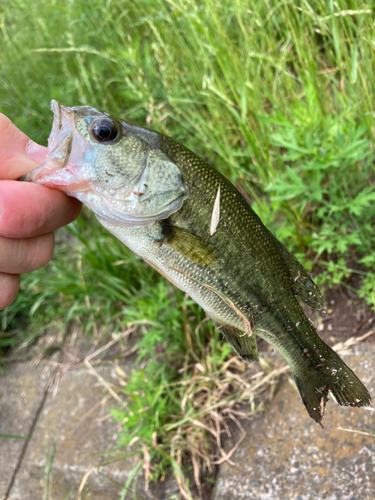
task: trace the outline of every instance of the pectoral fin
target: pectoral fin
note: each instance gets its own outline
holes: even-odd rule
[[[170,246],[183,255],[188,258],[203,266],[208,267],[214,263],[216,259],[212,248],[209,244],[199,237],[194,235],[185,229],[170,225],[166,221],[163,224],[163,238],[159,241],[163,244]]]
[[[227,325],[220,325],[216,324],[220,333],[221,331],[229,343],[238,354],[241,358],[247,362],[251,362],[258,361],[259,358],[255,336],[242,331],[234,327]]]

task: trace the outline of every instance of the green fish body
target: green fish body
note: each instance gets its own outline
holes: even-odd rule
[[[51,135],[47,162],[23,179],[60,189],[80,199],[92,209],[103,226],[150,265],[186,293],[203,308],[239,355],[248,362],[258,360],[256,336],[264,339],[283,355],[289,365],[309,415],[320,424],[329,392],[340,405],[361,406],[369,404],[371,398],[366,388],[334,351],[319,338],[314,327],[302,310],[296,296],[315,309],[323,308],[320,292],[301,264],[266,228],[247,202],[230,182],[209,164],[182,145],[164,135],[134,126],[89,107],[66,108],[53,101],[55,120]]]

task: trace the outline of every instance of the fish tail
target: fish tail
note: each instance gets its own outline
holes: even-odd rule
[[[371,401],[371,396],[366,388],[354,373],[334,351],[327,345],[329,357],[328,363],[322,363],[317,365],[313,363],[303,369],[292,370],[293,376],[295,380],[299,391],[306,408],[311,418],[320,424],[322,420],[329,392],[339,405],[358,407],[369,405]]]

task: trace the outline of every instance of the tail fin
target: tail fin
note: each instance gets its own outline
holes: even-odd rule
[[[309,414],[317,423],[321,424],[329,392],[338,404],[348,406],[359,407],[368,405],[371,401],[371,397],[367,389],[353,372],[332,349],[327,346],[330,354],[329,365],[323,364],[315,366],[305,369],[293,374],[295,380],[305,406]]]

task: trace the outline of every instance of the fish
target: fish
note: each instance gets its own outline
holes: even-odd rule
[[[359,407],[370,404],[371,396],[363,384],[332,348],[319,337],[312,323],[304,313],[297,298],[317,310],[324,308],[322,294],[303,266],[265,226],[249,204],[231,182],[211,165],[186,147],[166,135],[132,124],[89,106],[65,107],[53,99],[51,106],[54,116],[46,162],[20,179],[60,190],[80,200],[92,211],[103,226],[154,269],[198,303],[241,358],[247,362],[258,361],[257,337],[265,340],[284,357],[290,368],[303,402],[310,417],[321,424],[329,394],[340,405]]]

